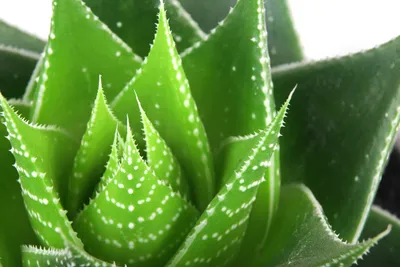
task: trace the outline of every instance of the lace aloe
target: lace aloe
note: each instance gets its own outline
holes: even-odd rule
[[[0,21],[0,78],[2,118],[0,148],[2,172],[0,179],[0,265],[10,266],[349,266],[357,261],[360,265],[400,264],[392,248],[398,248],[399,220],[376,207],[370,211],[374,196],[400,121],[400,37],[374,49],[345,57],[316,62],[301,62],[302,55],[285,0],[239,0],[214,1],[174,0],[117,0],[53,0],[51,28],[47,44]],[[364,260],[359,261],[379,241]],[[191,16],[200,20],[198,25]]]

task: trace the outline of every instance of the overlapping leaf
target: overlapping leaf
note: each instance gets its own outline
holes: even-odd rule
[[[293,100],[291,116],[287,119],[287,126],[283,132],[284,136],[281,143],[282,182],[302,181],[311,189],[322,206],[333,228],[346,240],[354,242],[358,239],[374,197],[389,152],[399,123],[400,107],[400,37],[374,49],[341,58],[312,63],[303,63],[280,67],[273,71],[276,101],[282,104],[288,92],[297,84],[296,95]]]
[[[333,232],[325,218],[323,213],[322,208],[310,190],[305,185],[287,185],[282,187],[280,203],[279,209],[268,239],[267,244],[262,253],[262,259],[257,266],[321,266],[350,266],[354,263],[381,239],[391,232],[389,228],[375,237],[362,243],[354,244],[349,244],[345,243]]]
[[[69,193],[67,206],[72,219],[82,205],[92,194],[104,171],[104,167],[107,162],[113,140],[114,133],[118,126],[123,129],[121,125],[112,113],[107,104],[103,91],[102,85],[100,79],[99,87],[96,99],[94,103],[90,119],[87,125],[87,128],[81,142],[80,147],[74,161],[74,165],[69,180],[68,194]]]
[[[136,70],[140,65],[140,59],[133,54],[132,50],[115,35],[85,6],[81,0],[67,0],[59,1],[53,0],[53,11],[52,26],[39,79],[34,92],[34,104],[31,117],[34,122],[58,125],[65,128],[80,138],[84,131],[90,115],[90,106],[95,98],[97,90],[98,75],[102,74],[105,80],[104,91],[107,98],[112,100],[124,85],[134,74]],[[54,111],[58,111],[55,117]]]
[[[172,255],[196,221],[198,212],[179,195],[154,175],[152,170],[145,163],[135,145],[129,126],[125,145],[125,149],[121,165],[117,172],[112,179],[78,217],[74,225],[87,248],[91,254],[108,261],[115,261],[122,264],[135,264],[139,266],[162,266]]]
[[[267,169],[270,165],[270,160],[278,141],[278,137],[289,102],[289,98],[267,130],[259,133],[254,137],[256,146],[247,148],[244,160],[240,162],[235,171],[217,195],[211,202],[194,227],[179,250],[167,266],[227,266],[234,260],[236,255],[240,248],[242,240],[246,232],[246,228],[249,220],[251,210],[261,183],[265,181],[264,176]]]
[[[392,230],[389,235],[379,242],[379,244],[370,251],[370,253],[364,256],[363,259],[358,262],[358,265],[362,267],[387,266],[400,266],[400,261],[398,254],[400,247],[400,222],[398,218],[376,206],[373,206],[366,222],[366,224],[361,236],[362,239],[370,238],[380,233],[384,229],[391,225]]]
[[[59,233],[62,231],[66,233],[68,240],[77,244],[81,244],[72,229],[60,202],[59,196],[65,196],[65,183],[67,175],[65,172],[71,168],[73,154],[78,143],[64,132],[58,129],[49,127],[47,128],[29,124],[21,119],[12,109],[3,97],[1,97],[1,104],[3,111],[3,115],[8,133],[7,138],[10,140],[12,147],[11,151],[15,158],[16,162],[14,166],[17,170],[19,175],[19,181],[22,194],[32,227],[40,240],[46,245],[58,248],[63,246],[63,240]]]
[[[142,129],[139,109],[136,102],[136,93],[148,117],[179,161],[188,179],[198,208],[203,210],[215,194],[215,185],[212,158],[203,124],[199,118],[196,105],[191,95],[191,91],[174,44],[167,21],[163,4],[161,4],[158,27],[154,43],[149,55],[145,61],[137,76],[133,78],[112,103],[112,107],[118,117],[122,120],[128,113],[133,129]]]
[[[139,103],[140,112],[144,128],[144,132],[146,144],[147,163],[152,170],[154,170],[156,176],[160,179],[171,186],[174,191],[178,192],[187,199],[189,199],[189,189],[187,181],[187,178],[183,176],[182,170],[179,163],[175,157],[172,153],[170,149],[150,121],[142,108]]]
[[[143,57],[147,56],[151,44],[153,40],[156,28],[159,0],[133,0],[129,1],[121,0],[85,0],[85,2],[101,20],[109,26],[111,30],[123,39],[139,55]],[[164,2],[170,18],[169,22],[171,26],[178,49],[180,51],[203,39],[205,35],[181,6],[177,0],[168,0]]]

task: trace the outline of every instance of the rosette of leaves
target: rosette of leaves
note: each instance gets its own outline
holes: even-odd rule
[[[400,262],[395,254],[399,246],[400,224],[395,217],[371,205],[399,123],[400,109],[400,37],[371,50],[344,57],[315,62],[290,63],[303,58],[285,1],[239,0],[229,12],[230,1],[220,1],[221,8],[212,1],[183,1],[186,11],[178,1],[140,0],[54,0],[50,34],[47,44],[5,23],[0,23],[0,78],[2,119],[0,149],[2,171],[0,181],[0,263],[7,266],[348,266],[352,264],[397,266]],[[209,33],[203,32],[219,19],[225,10],[230,13]],[[357,261],[379,242],[363,261]],[[201,18],[200,27],[190,16]]]

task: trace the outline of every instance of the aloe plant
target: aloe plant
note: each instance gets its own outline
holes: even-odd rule
[[[200,1],[118,0],[53,0],[53,13],[48,44],[2,22],[0,26],[0,79],[2,119],[0,149],[2,173],[0,180],[0,265],[11,266],[345,266],[358,262],[361,266],[400,265],[396,252],[400,248],[398,219],[377,207],[371,206],[400,121],[400,37],[373,49],[352,55],[315,62],[302,61],[302,55],[286,1],[240,0],[228,11],[235,1],[220,1],[218,9],[212,1]],[[230,14],[208,33],[225,11]],[[191,16],[200,19],[198,25]]]

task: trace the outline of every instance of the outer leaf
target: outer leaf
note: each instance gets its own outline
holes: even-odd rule
[[[73,218],[78,210],[82,205],[92,194],[101,177],[104,172],[104,167],[107,162],[113,140],[114,133],[117,126],[121,125],[112,113],[107,104],[103,91],[101,80],[99,80],[99,87],[96,99],[94,103],[90,119],[87,125],[86,131],[81,141],[81,145],[75,158],[74,163],[69,181],[68,211],[70,212],[70,217]]]
[[[6,137],[10,140],[12,147],[11,151],[15,158],[16,162],[15,167],[19,174],[19,181],[26,209],[28,212],[29,218],[37,236],[46,245],[58,248],[63,246],[64,242],[60,234],[61,230],[66,233],[68,240],[80,244],[66,217],[66,213],[62,208],[57,191],[62,195],[66,177],[65,170],[68,170],[71,166],[74,151],[76,146],[75,141],[59,129],[42,127],[31,125],[22,120],[12,109],[3,97],[1,97],[1,105],[3,109],[3,115],[9,135]]]
[[[303,185],[287,185],[282,188],[280,206],[268,240],[262,256],[263,258],[257,266],[294,266],[298,267],[307,266],[350,266],[355,262],[382,238],[390,232],[390,228],[373,238],[362,243],[354,244],[347,244],[340,240],[330,227],[323,214],[322,208],[309,189]]]
[[[273,73],[277,103],[282,103],[287,93],[295,84],[299,85],[293,100],[292,113],[283,132],[282,146],[282,174],[283,182],[302,181],[313,191],[323,207],[333,228],[346,240],[353,242],[357,241],[366,219],[381,177],[382,172],[399,123],[400,101],[400,37],[374,49],[349,56],[312,63],[300,63],[275,69]]]
[[[400,223],[399,219],[378,207],[377,206],[373,206],[369,215],[364,229],[362,233],[361,238],[368,238],[376,235],[384,229],[390,225],[391,225],[392,229],[391,233],[386,238],[379,242],[379,245],[373,248],[370,253],[365,256],[364,259],[358,262],[358,265],[362,267],[375,266],[400,266],[400,260],[398,256],[398,252],[400,251]]]
[[[171,260],[167,266],[227,266],[235,257],[240,248],[243,237],[245,235],[251,209],[255,200],[259,186],[264,180],[264,176],[267,169],[270,165],[270,160],[274,150],[273,147],[277,145],[278,141],[278,137],[289,102],[286,102],[268,129],[257,134],[255,146],[247,149],[245,158],[239,165],[228,181],[209,205],[196,224],[175,256]]]
[[[129,1],[121,0],[85,0],[88,6],[92,8],[93,12],[103,21],[109,26],[111,30],[119,36],[141,56],[146,57],[154,37],[155,27],[157,21],[157,17],[159,0],[133,0]],[[203,39],[205,35],[181,6],[177,0],[166,0],[166,8],[170,16],[170,23],[179,52],[180,51]]]
[[[138,74],[124,89],[112,103],[113,110],[121,120],[129,113],[130,121],[134,129],[142,129],[139,109],[137,105],[134,92],[136,92],[147,115],[179,161],[187,177],[190,178],[189,183],[194,194],[196,204],[199,209],[203,210],[215,194],[215,183],[212,162],[212,157],[209,149],[208,142],[203,125],[199,118],[196,105],[191,95],[191,91],[183,70],[180,59],[175,48],[166,17],[163,4],[161,3],[158,27],[154,43],[149,55]]]
[[[42,52],[45,45],[45,42],[37,37],[27,33],[16,27],[8,24],[4,21],[0,19],[0,44],[14,47],[35,52],[40,53]]]
[[[140,59],[132,53],[131,49],[125,44],[91,13],[90,9],[85,6],[81,0],[67,0],[59,1],[53,0],[53,12],[52,25],[43,65],[35,93],[34,107],[31,115],[34,122],[49,124],[55,124],[65,128],[80,138],[83,133],[90,114],[90,107],[96,95],[98,75],[102,74],[107,82],[105,86],[105,94],[109,99],[113,99],[123,86],[133,75],[135,71],[140,65]],[[55,110],[59,111],[57,116],[53,116]]]
[[[189,199],[189,188],[186,177],[183,176],[182,170],[179,163],[175,157],[172,153],[170,149],[150,121],[142,108],[139,103],[140,112],[144,128],[144,133],[146,142],[147,162],[150,168],[154,170],[156,176],[163,181],[171,186],[174,191],[178,192],[187,199]]]
[[[141,266],[163,266],[180,244],[193,225],[197,217],[197,211],[185,201],[169,187],[156,177],[141,157],[134,143],[131,131],[128,124],[128,131],[124,154],[121,166],[113,178],[77,218],[75,222],[75,227],[84,242],[89,253],[106,260],[114,260],[119,263]]]
[[[29,220],[24,205],[20,190],[20,186],[17,182],[18,178],[18,174],[16,170],[13,166],[14,162],[13,156],[10,152],[11,147],[9,142],[5,137],[7,134],[7,128],[2,124],[0,124],[0,161],[2,164],[0,179],[0,212],[1,216],[0,225],[0,265],[7,266],[20,266],[21,264],[20,246],[25,243],[36,244],[37,242],[33,231],[29,223]],[[13,100],[13,105],[19,112],[23,111],[24,114],[26,109],[25,104],[17,103]]]
[[[38,54],[5,46],[0,45],[0,88],[1,92],[5,97],[10,98],[18,98],[22,96],[24,92],[36,63],[39,58]]]

